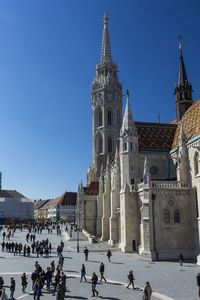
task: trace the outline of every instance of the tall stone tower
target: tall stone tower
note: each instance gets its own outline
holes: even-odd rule
[[[103,169],[106,168],[107,157],[112,158],[116,151],[116,146],[118,141],[122,120],[122,88],[117,75],[117,65],[113,62],[111,52],[108,24],[108,16],[104,13],[104,21],[101,56],[100,63],[96,67],[96,72],[94,80],[92,84],[92,95],[91,99],[92,105],[92,127],[93,149],[93,158],[92,165],[89,171],[93,180],[98,180],[100,174],[101,166],[103,163]]]
[[[176,86],[174,94],[175,94],[176,104],[176,117],[177,121],[180,121],[187,109],[191,106],[193,102],[192,97],[192,86],[188,81],[187,75],[184,63],[183,55],[182,50],[182,44],[180,40],[179,45],[180,54],[179,57],[179,67],[178,82]]]

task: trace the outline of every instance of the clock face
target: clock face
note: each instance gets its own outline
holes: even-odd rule
[[[156,175],[158,171],[158,168],[156,166],[152,166],[151,165],[150,170],[151,175]]]

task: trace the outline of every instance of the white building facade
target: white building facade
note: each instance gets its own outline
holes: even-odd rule
[[[15,190],[0,190],[0,215],[1,223],[3,223],[15,221],[20,221],[33,220],[34,218],[34,205],[32,201],[21,194]]]

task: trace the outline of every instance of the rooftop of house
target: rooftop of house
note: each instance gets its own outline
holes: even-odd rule
[[[65,205],[76,205],[76,203],[77,193],[75,192],[66,192],[60,196],[57,197],[53,199],[48,202],[48,206]]]
[[[3,198],[26,198],[24,195],[15,190],[0,190],[0,197]]]

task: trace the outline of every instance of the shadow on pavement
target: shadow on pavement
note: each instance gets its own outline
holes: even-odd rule
[[[89,299],[87,297],[77,296],[65,296],[65,298],[78,299]],[[106,299],[108,299],[107,297]]]
[[[107,281],[107,284],[114,285],[123,286],[124,284],[123,283],[119,283],[111,282]]]
[[[110,263],[115,264],[123,264],[125,263],[119,262],[113,262],[113,261]]]
[[[102,299],[115,300],[121,300],[121,298],[110,297],[106,297],[100,296],[98,297]]]
[[[73,273],[78,273],[76,274],[80,273],[78,271],[70,270],[64,270],[64,272]]]
[[[101,263],[102,261],[89,260],[88,261],[88,262]]]

